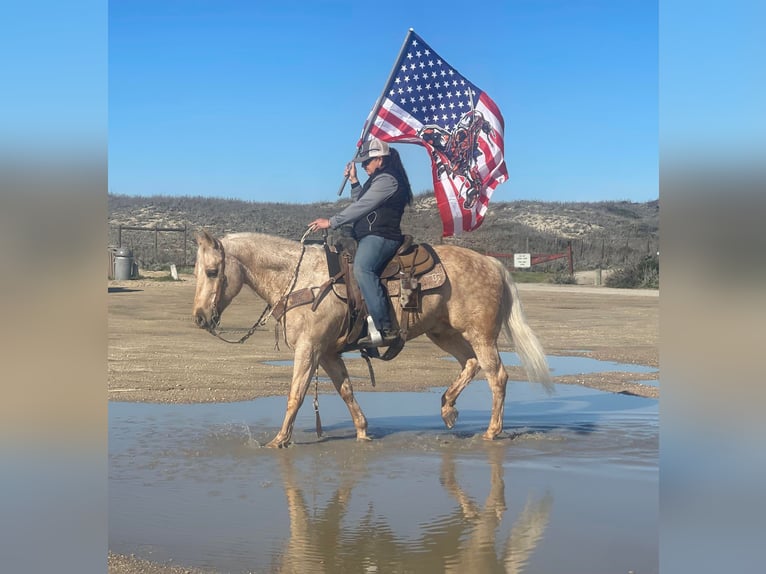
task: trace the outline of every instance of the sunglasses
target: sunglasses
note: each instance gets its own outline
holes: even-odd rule
[[[364,169],[365,168],[376,158],[368,158],[368,159],[362,162],[361,165]]]

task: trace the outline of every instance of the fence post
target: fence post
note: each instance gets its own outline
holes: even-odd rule
[[[118,227],[118,247],[122,248],[122,224],[119,224]]]
[[[572,244],[571,240],[568,241],[567,250],[568,254],[569,270],[569,274],[570,276],[574,274],[573,269],[573,261]]]
[[[187,265],[187,226],[185,223],[184,228],[183,253],[183,264],[185,268]]]

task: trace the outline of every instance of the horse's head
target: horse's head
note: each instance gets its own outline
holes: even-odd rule
[[[241,286],[230,285],[230,281],[227,277],[226,261],[227,257],[222,243],[204,229],[196,236],[198,248],[195,266],[196,290],[193,308],[193,319],[200,328],[211,330],[217,327],[222,313]],[[232,287],[237,291],[232,294]]]

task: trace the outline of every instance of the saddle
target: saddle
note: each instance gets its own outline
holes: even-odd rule
[[[402,308],[414,310],[419,309],[419,292],[440,287],[447,278],[442,265],[432,247],[427,243],[415,244],[411,235],[405,235],[403,243],[381,273],[380,278],[390,298],[399,296]],[[352,271],[352,266],[356,248],[356,241],[350,238],[343,238],[333,246],[325,245],[330,277],[336,279],[332,284],[333,291],[338,297],[352,305],[355,310],[362,310],[362,299]],[[406,293],[406,297],[402,297],[402,293]]]
[[[421,297],[422,292],[439,287],[446,281],[446,273],[434,250],[429,244],[415,244],[411,235],[405,235],[402,244],[381,273],[380,277],[390,299],[399,298],[399,305],[393,305],[400,332],[400,338],[388,348],[382,357],[375,353],[370,356],[384,360],[392,360],[403,348],[410,322],[410,315],[420,309]],[[325,245],[333,293],[348,305],[347,343],[343,351],[360,349],[356,343],[366,330],[366,308],[353,273],[353,260],[356,250],[356,240],[345,236],[333,246]]]
[[[394,358],[403,348],[410,322],[410,315],[419,311],[423,292],[440,287],[446,280],[446,272],[431,245],[414,243],[411,235],[405,235],[403,243],[381,273],[381,279],[390,299],[399,297],[399,305],[394,304],[400,331],[400,339],[388,348],[383,356],[369,355],[386,361]],[[347,304],[346,341],[343,351],[361,349],[356,343],[366,330],[366,308],[353,273],[353,261],[358,243],[351,237],[343,236],[333,245],[323,242],[327,260],[329,279],[322,286],[295,291],[276,305],[272,313],[277,320],[291,308],[311,303],[314,311],[330,291]]]

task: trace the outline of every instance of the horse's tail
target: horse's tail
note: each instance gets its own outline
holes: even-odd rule
[[[513,344],[530,381],[541,383],[549,394],[553,393],[554,388],[549,369],[542,346],[537,337],[527,323],[517,288],[510,273],[499,261],[495,260],[496,264],[500,268],[510,300],[511,308],[503,322],[502,327],[505,335]]]

